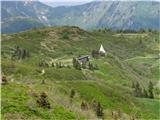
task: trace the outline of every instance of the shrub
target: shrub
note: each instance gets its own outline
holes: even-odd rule
[[[14,59],[19,59],[17,60],[22,59],[26,59],[24,58],[30,57],[29,52],[25,49],[21,48],[18,46],[16,46],[14,50],[14,53],[13,53],[11,58]]]
[[[86,104],[83,100],[81,104],[81,109],[84,110],[88,110],[88,107],[87,102]]]
[[[51,107],[49,102],[47,98],[48,97],[46,93],[44,92],[42,92],[39,99],[37,101],[38,105],[43,108],[47,108],[50,109]]]
[[[90,62],[88,66],[89,68],[89,69],[93,71],[94,70],[98,70],[99,69],[97,65],[95,63],[95,65],[91,63]]]
[[[70,98],[74,98],[75,94],[75,90],[73,88],[70,93]]]
[[[148,98],[148,94],[146,90],[147,89],[143,89],[143,96],[146,98]]]
[[[70,103],[72,103],[72,101],[75,95],[75,90],[72,89],[70,93]]]
[[[94,70],[94,67],[92,63],[89,63],[89,68],[90,70]]]
[[[5,75],[4,77],[3,75],[2,80],[2,85],[4,85],[8,84],[8,81]]]
[[[153,88],[153,84],[150,80],[148,88],[149,95],[149,98],[153,98],[152,99],[154,98],[153,92],[154,86]]]
[[[100,55],[98,51],[99,50],[92,50],[92,54],[91,52],[93,58],[94,58],[98,59]]]
[[[98,102],[96,110],[96,113],[97,117],[103,117],[104,113],[103,112],[103,108],[101,106],[100,102]]]
[[[97,104],[95,100],[93,100],[92,104],[92,108],[95,112],[96,111],[97,105]]]
[[[92,103],[92,108],[96,113],[97,117],[103,117],[104,116],[103,109],[99,101],[98,104],[94,99]]]
[[[134,93],[136,97],[142,97],[142,90],[139,83],[137,82],[135,86],[135,88]]]
[[[72,63],[73,63],[73,67],[78,70],[81,70],[81,65],[77,59],[75,58],[73,58]]]
[[[41,83],[41,84],[45,84],[46,83],[44,79],[43,79]]]
[[[67,32],[63,32],[62,34],[62,38],[65,39],[69,39],[69,33]]]

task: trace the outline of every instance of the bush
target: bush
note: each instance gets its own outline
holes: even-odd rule
[[[81,65],[77,59],[75,58],[73,58],[72,63],[73,63],[73,67],[78,70],[81,70]]]
[[[84,110],[88,110],[88,107],[87,102],[86,104],[83,100],[81,104],[81,109]]]
[[[94,67],[92,63],[89,63],[89,68],[90,70],[94,70]]]
[[[99,101],[98,104],[94,99],[92,103],[92,108],[96,113],[97,117],[103,117],[104,116],[103,109]]]
[[[63,32],[62,34],[62,38],[65,39],[69,39],[69,33],[67,32]]]
[[[136,97],[142,97],[142,90],[138,81],[135,86],[135,88],[134,93]]]
[[[97,104],[95,100],[93,100],[92,104],[92,108],[95,112],[96,111],[97,105]]]
[[[100,102],[98,102],[96,110],[96,113],[97,117],[103,117],[104,113],[103,112],[103,108],[101,106]]]
[[[153,88],[153,84],[150,80],[148,88],[149,96],[148,94],[149,98],[153,98],[152,99],[154,98],[153,92],[154,86]]]
[[[37,101],[38,105],[43,108],[47,108],[50,109],[51,107],[49,102],[47,98],[48,97],[46,93],[44,92],[42,92],[39,99]]]
[[[148,98],[148,94],[145,88],[143,91],[143,97]]]
[[[99,69],[96,63],[95,65],[91,63],[88,64],[89,69],[93,71],[94,70],[98,70]]]
[[[8,81],[5,75],[4,77],[3,75],[2,80],[2,85],[4,85],[8,84]]]
[[[70,98],[74,98],[75,94],[75,90],[73,88],[70,93]]]
[[[30,57],[30,56],[29,52],[25,49],[21,48],[18,46],[16,46],[14,50],[14,53],[13,53],[11,58],[14,59],[19,59],[17,60],[28,58],[26,57]]]
[[[43,79],[41,83],[41,84],[45,84],[46,83],[44,79]]]
[[[72,89],[70,93],[70,102],[71,104],[75,95],[75,90]]]
[[[99,50],[92,50],[92,54],[91,52],[93,58],[94,58],[98,59],[100,56],[99,52],[97,51]]]

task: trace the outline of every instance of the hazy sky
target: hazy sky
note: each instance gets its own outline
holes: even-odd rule
[[[158,0],[40,0],[38,1],[49,2],[85,2],[98,1],[160,1]]]
[[[93,0],[40,0],[38,1],[49,2],[86,2],[95,1]]]
[[[62,6],[71,6],[83,4],[89,2],[96,1],[94,0],[38,0],[44,3],[53,7]]]
[[[97,1],[160,1],[160,0],[38,0],[44,3],[53,7],[62,6],[70,6],[83,4],[88,2]]]

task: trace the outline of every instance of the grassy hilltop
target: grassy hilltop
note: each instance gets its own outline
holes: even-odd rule
[[[159,111],[159,96],[160,90],[158,89],[159,79],[159,33],[153,32],[123,33],[119,33],[108,30],[96,30],[89,32],[83,30],[77,27],[69,27],[66,26],[62,27],[54,27],[31,30],[14,34],[7,35],[3,34],[2,37],[2,75],[6,77],[7,81],[6,85],[2,85],[2,119],[41,119],[55,119],[59,120],[70,119],[98,119],[96,113],[92,107],[93,101],[99,102],[103,110],[103,118],[108,120],[115,119],[126,119],[128,120],[133,118],[140,119],[158,119]],[[78,70],[72,67],[72,58],[84,55],[91,55],[92,50],[97,50],[102,43],[107,52],[107,55],[98,59],[91,57],[90,62],[99,67],[95,70],[84,69]],[[134,94],[133,84],[139,83],[141,90],[145,89],[148,91],[149,82],[152,82],[154,87],[153,91],[154,95],[154,99],[146,97],[136,97]],[[42,108],[36,103],[43,91],[47,94],[47,99],[50,104],[50,108]],[[61,68],[52,66],[52,63],[60,63],[65,65]],[[16,50],[21,49],[22,56],[18,56]],[[82,101],[87,105],[87,109],[82,109]],[[40,66],[38,65],[43,62],[47,63],[47,66]],[[41,71],[45,71],[43,75]],[[69,67],[63,67],[67,65]]]

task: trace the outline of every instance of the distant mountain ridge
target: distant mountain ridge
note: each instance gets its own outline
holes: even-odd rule
[[[123,29],[131,29],[136,30],[142,28],[160,29],[159,28],[159,20],[160,12],[159,8],[160,2],[149,2],[141,1],[133,2],[111,1],[97,1],[80,5],[67,7],[63,6],[53,8],[42,3],[37,1],[1,1],[1,5],[2,7],[1,12],[2,16],[2,33],[11,33],[23,31],[29,29],[42,27],[47,26],[60,26],[65,25],[74,26],[78,26],[84,29],[102,28]]]

